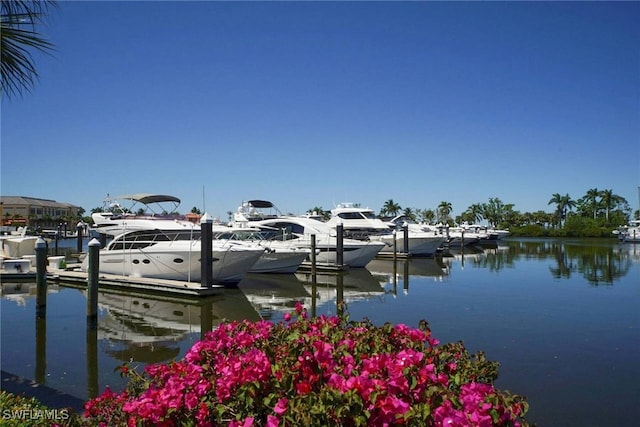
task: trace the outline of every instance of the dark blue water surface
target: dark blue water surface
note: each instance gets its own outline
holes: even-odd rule
[[[300,301],[314,314],[337,315],[337,298],[343,298],[351,320],[369,319],[379,325],[389,321],[416,327],[421,319],[429,321],[433,335],[442,342],[463,341],[470,352],[484,351],[489,359],[501,362],[497,387],[526,396],[531,406],[527,419],[541,426],[595,426],[634,425],[640,417],[640,245],[619,244],[615,241],[510,239],[493,248],[469,248],[439,259],[413,259],[405,261],[376,260],[363,269],[354,269],[344,276],[318,274],[315,290],[308,275],[251,275],[242,281],[237,290],[226,290],[219,296],[195,300],[101,293],[98,331],[87,333],[85,291],[50,283],[45,321],[35,319],[35,283],[4,283],[1,304],[1,369],[34,380],[86,400],[108,386],[119,391],[125,384],[114,369],[126,361],[141,368],[148,363],[166,362],[183,356],[203,333],[223,320],[266,319],[277,322]]]

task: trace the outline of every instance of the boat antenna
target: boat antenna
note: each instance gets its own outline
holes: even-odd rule
[[[202,192],[203,206],[203,213],[206,212],[205,194],[205,187],[203,184],[202,188]]]

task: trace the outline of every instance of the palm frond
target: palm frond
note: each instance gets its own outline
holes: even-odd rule
[[[35,31],[36,23],[40,23],[45,15],[44,11],[50,6],[56,7],[56,3],[52,1],[41,2],[37,1],[29,1],[1,0],[0,27],[0,65],[1,76],[0,93],[10,97],[30,90],[38,76],[31,51],[50,52],[54,46]]]

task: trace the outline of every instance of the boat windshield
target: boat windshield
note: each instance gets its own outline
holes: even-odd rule
[[[159,242],[182,241],[196,241],[200,239],[201,232],[198,230],[187,231],[177,230],[141,230],[124,234],[117,237],[108,245],[107,250],[140,249],[150,246]]]

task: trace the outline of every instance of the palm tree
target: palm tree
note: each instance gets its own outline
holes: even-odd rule
[[[419,209],[417,210],[420,221],[421,221],[428,224],[432,223],[436,217],[435,212],[431,209],[427,209],[421,210]]]
[[[307,210],[306,213],[312,215],[314,214],[319,215],[324,219],[322,220],[327,220],[330,218],[331,212],[325,210],[321,207],[317,206]]]
[[[590,204],[593,211],[593,219],[595,220],[597,216],[597,212],[598,208],[597,197],[601,196],[601,192],[596,188],[591,189],[586,192],[586,197]]]
[[[405,216],[409,218],[413,221],[416,221],[416,214],[412,208],[408,207],[406,209],[405,207],[402,213]]]
[[[487,219],[490,225],[495,226],[503,220],[505,210],[505,206],[502,201],[498,198],[490,198],[488,203],[482,205],[483,214],[485,219]]]
[[[551,200],[547,203],[550,204],[554,203],[557,205],[556,210],[556,215],[559,221],[559,223],[562,227],[562,222],[565,218],[568,211],[572,210],[576,206],[576,202],[567,194],[563,196],[558,193],[554,193]]]
[[[467,210],[469,216],[473,218],[473,222],[479,222],[483,220],[484,216],[483,217],[484,212],[482,204],[476,203],[470,206]]]
[[[0,22],[1,82],[0,92],[8,96],[19,94],[24,90],[29,90],[38,76],[30,50],[45,52],[52,50],[53,45],[38,34],[35,30],[36,23],[41,23],[48,9],[57,7],[57,3],[52,0],[40,1],[2,0],[0,14],[1,18]]]
[[[599,194],[601,198],[600,203],[605,207],[606,211],[606,219],[608,222],[609,218],[610,210],[615,207],[620,203],[626,202],[626,199],[618,195],[613,194],[613,190],[609,189],[610,190],[602,190]]]
[[[452,210],[452,204],[449,202],[445,201],[441,201],[437,208],[438,218],[439,221],[444,223],[448,221],[450,217],[449,216]]]
[[[398,215],[398,212],[402,209],[400,205],[396,203],[391,199],[388,199],[384,204],[381,210],[380,215],[381,216],[387,215],[394,216]]]

